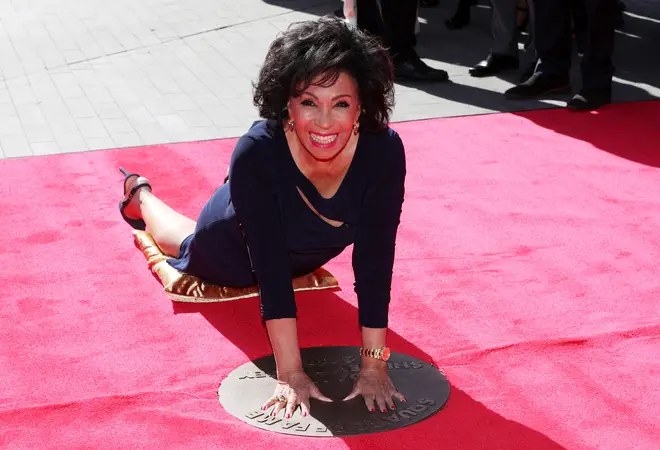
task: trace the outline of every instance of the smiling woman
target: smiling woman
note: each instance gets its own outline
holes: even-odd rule
[[[352,162],[358,142],[359,128],[360,104],[356,84],[353,78],[345,72],[340,72],[332,85],[327,87],[313,83],[296,98],[290,100],[288,105],[289,117],[286,128],[286,137],[292,156],[300,170],[316,187],[322,197],[327,198],[334,196]]]
[[[300,406],[303,416],[310,411],[310,398],[329,401],[303,372],[298,341],[292,279],[315,271],[353,244],[353,264],[363,346],[361,370],[353,391],[346,400],[362,395],[369,410],[394,408],[393,399],[405,400],[392,383],[386,368],[388,312],[396,236],[403,202],[406,167],[402,139],[387,125],[393,102],[393,70],[387,51],[375,40],[339,19],[326,18],[295,24],[273,42],[255,85],[254,100],[264,120],[258,121],[238,140],[231,159],[228,178],[209,199],[195,222],[170,208],[153,194],[148,179],[125,171],[124,196],[119,206],[123,216],[134,228],[147,229],[163,251],[172,257],[167,262],[176,269],[216,285],[238,287],[259,285],[262,318],[266,324],[277,367],[278,387],[263,407],[276,416],[282,409],[288,417]]]

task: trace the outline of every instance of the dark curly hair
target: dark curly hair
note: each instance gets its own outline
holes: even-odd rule
[[[337,18],[324,17],[317,20],[294,23],[272,43],[259,74],[258,82],[254,83],[254,104],[258,107],[260,116],[265,119],[287,120],[288,116],[287,105],[289,98],[299,96],[318,76],[322,77],[314,83],[321,86],[332,86],[342,71],[349,73],[356,82],[361,106],[360,127],[365,130],[380,131],[387,127],[394,103],[393,66],[388,52],[377,39]]]

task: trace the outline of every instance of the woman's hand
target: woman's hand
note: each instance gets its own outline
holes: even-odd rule
[[[374,401],[382,412],[387,412],[387,405],[391,409],[396,409],[392,398],[394,397],[405,403],[405,398],[394,386],[387,372],[387,367],[384,363],[378,365],[363,367],[360,372],[353,391],[343,401],[351,400],[359,395],[363,395],[366,406],[371,412],[375,411]]]
[[[333,401],[322,394],[318,388],[303,370],[296,370],[278,374],[278,384],[275,390],[273,397],[266,402],[262,408],[262,412],[275,405],[271,415],[276,416],[282,409],[286,409],[285,418],[290,419],[300,404],[302,416],[307,416],[310,411],[310,398],[315,398],[322,401],[329,402]]]

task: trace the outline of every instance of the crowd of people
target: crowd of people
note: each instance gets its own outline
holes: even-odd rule
[[[581,85],[567,104],[568,109],[579,111],[590,111],[611,103],[614,68],[612,60],[616,28],[622,25],[622,13],[626,6],[620,0],[490,0],[492,37],[492,45],[485,58],[469,70],[470,75],[477,77],[492,76],[520,68],[519,37],[524,32],[527,37],[525,49],[533,54],[532,63],[523,67],[519,84],[506,91],[505,96],[510,99],[538,98],[550,94],[571,92],[569,73],[575,46],[580,57]],[[416,29],[420,7],[436,7],[440,0],[356,0],[357,22],[359,27],[381,38],[389,50],[395,65],[395,76],[400,79],[434,82],[448,81],[449,77],[446,71],[433,68],[424,63],[416,51]],[[461,29],[470,23],[471,9],[477,4],[478,0],[458,0],[454,15],[445,22],[446,27],[453,30]]]

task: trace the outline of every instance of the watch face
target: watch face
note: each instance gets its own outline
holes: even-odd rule
[[[385,347],[383,350],[382,355],[382,360],[384,361],[388,361],[391,353],[389,348]]]

